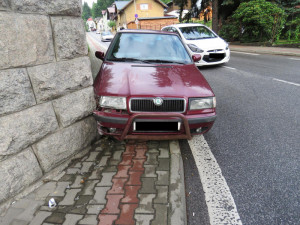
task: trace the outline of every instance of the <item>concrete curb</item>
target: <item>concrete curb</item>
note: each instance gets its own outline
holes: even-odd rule
[[[170,155],[171,160],[170,167],[171,167],[170,172],[170,194],[169,199],[170,207],[169,212],[170,212],[169,216],[169,220],[168,225],[187,225],[186,210],[185,188],[184,181],[184,174],[183,163],[179,145],[178,141],[170,141]]]

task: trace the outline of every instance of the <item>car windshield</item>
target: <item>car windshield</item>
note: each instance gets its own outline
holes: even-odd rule
[[[209,38],[213,38],[217,37],[215,34],[205,27],[203,26],[191,26],[189,27],[181,27],[179,28],[183,35],[185,39],[190,40],[205,39]]]
[[[125,61],[149,63],[175,63],[184,64],[193,63],[185,48],[178,36],[165,34],[141,33],[118,33],[117,37],[114,42],[107,54],[106,59],[110,61]]]

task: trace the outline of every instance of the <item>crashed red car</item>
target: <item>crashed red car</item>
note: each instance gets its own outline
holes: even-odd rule
[[[119,140],[128,139],[146,139],[150,140],[173,139],[191,139],[192,135],[203,134],[211,128],[216,118],[216,99],[211,87],[195,65],[194,61],[199,61],[199,55],[190,56],[185,46],[179,37],[173,33],[158,31],[132,30],[123,30],[117,33],[106,53],[96,51],[96,56],[103,61],[102,65],[94,83],[94,89],[98,108],[93,113],[98,125],[98,130],[101,135],[110,135]]]

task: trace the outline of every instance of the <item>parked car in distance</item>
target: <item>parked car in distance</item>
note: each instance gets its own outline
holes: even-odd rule
[[[173,32],[179,35],[183,41],[188,47],[190,54],[200,54],[202,59],[197,62],[195,62],[196,66],[214,65],[219,64],[227,63],[230,58],[230,52],[229,47],[227,42],[221,38],[215,33],[210,29],[204,25],[201,24],[191,23],[181,24],[176,24],[168,26],[162,28],[163,31]]]
[[[102,42],[107,41],[111,41],[114,37],[114,35],[109,31],[105,31],[101,33],[101,40]]]
[[[96,30],[96,34],[100,34],[100,30]]]
[[[195,65],[193,61],[199,61],[201,55],[190,56],[181,39],[174,33],[160,31],[140,30],[122,30],[116,34],[106,53],[96,51],[95,56],[103,61],[99,72],[94,82],[94,86],[97,108],[93,113],[97,122],[98,130],[101,135],[110,135],[119,140],[128,139],[145,139],[149,140],[174,139],[191,139],[192,135],[202,134],[206,132],[212,127],[216,117],[216,99],[211,87]]]

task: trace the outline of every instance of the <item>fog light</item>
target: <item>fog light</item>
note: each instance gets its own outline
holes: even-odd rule
[[[109,132],[111,133],[115,133],[116,132],[116,128],[109,128]]]
[[[201,133],[202,129],[202,127],[196,129],[196,133]]]

